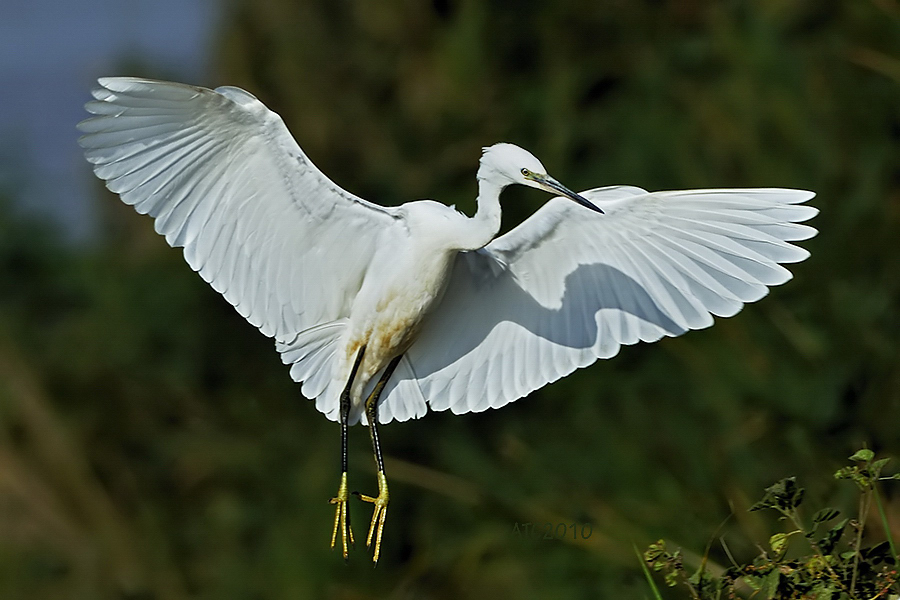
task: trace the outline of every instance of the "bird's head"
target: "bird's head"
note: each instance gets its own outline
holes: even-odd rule
[[[513,144],[507,143],[498,143],[488,147],[484,148],[480,163],[478,178],[502,187],[513,184],[518,184],[540,189],[555,195],[561,195],[597,212],[604,213],[601,209],[582,196],[568,189],[547,173],[545,168],[535,156],[526,150]]]

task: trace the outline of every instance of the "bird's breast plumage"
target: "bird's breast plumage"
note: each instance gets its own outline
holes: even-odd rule
[[[416,243],[382,252],[375,257],[352,307],[343,363],[351,365],[360,347],[366,348],[360,368],[360,384],[377,374],[393,358],[405,352],[413,343],[428,315],[441,300],[456,252]]]

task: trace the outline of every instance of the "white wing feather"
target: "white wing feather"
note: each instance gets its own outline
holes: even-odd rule
[[[286,362],[299,362],[291,372],[297,381],[307,381],[303,389],[309,398],[323,392],[331,368],[325,368],[375,249],[406,234],[397,212],[362,200],[336,186],[311,163],[288,132],[280,117],[240,88],[224,87],[213,90],[180,84],[130,78],[103,78],[86,110],[95,115],[78,125],[85,134],[79,140],[96,174],[138,212],[154,216],[156,229],[172,246],[183,247],[186,262],[266,335],[275,338]]]
[[[712,325],[712,315],[727,317],[767,294],[768,287],[785,283],[792,274],[779,264],[803,261],[809,252],[787,242],[809,239],[817,230],[799,223],[817,215],[817,209],[799,204],[815,196],[810,192],[784,189],[706,190],[649,193],[634,187],[611,187],[581,193],[607,213],[597,214],[563,198],[554,198],[521,225],[479,251],[459,253],[445,296],[406,355],[418,383],[417,390],[433,409],[464,413],[502,406],[601,358],[611,358],[623,344],[650,342]],[[412,387],[399,377],[386,391],[385,403],[409,403],[402,392]]]

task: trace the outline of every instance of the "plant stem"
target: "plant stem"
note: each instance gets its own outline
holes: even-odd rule
[[[871,494],[872,488],[864,490],[860,498],[859,523],[855,548],[854,561],[850,589],[850,595],[853,596],[858,572],[862,536],[869,510],[871,506]]]

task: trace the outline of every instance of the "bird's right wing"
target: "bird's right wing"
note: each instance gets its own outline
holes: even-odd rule
[[[255,326],[287,347],[304,331],[318,342],[323,332],[335,333],[321,324],[343,323],[376,248],[405,234],[405,227],[394,210],[369,203],[339,188],[313,165],[290,135],[281,118],[248,93],[232,86],[213,90],[174,83],[128,78],[103,78],[86,108],[94,116],[78,124],[84,135],[79,140],[98,177],[140,213],[154,217],[157,231],[174,247],[184,247],[185,260]]]
[[[581,194],[606,211],[598,214],[564,198],[554,198],[521,225],[479,251],[459,253],[444,298],[425,323],[419,337],[407,353],[412,375],[399,379],[385,391],[388,412],[396,417],[420,415],[422,397],[432,409],[462,413],[499,407],[600,358],[614,357],[621,345],[652,341],[712,325],[714,316],[730,316],[767,293],[768,287],[786,282],[792,274],[779,264],[803,261],[809,252],[787,242],[812,238],[816,229],[798,223],[814,217],[818,210],[801,204],[814,196],[811,192],[784,189],[706,190],[649,193],[633,186],[590,190]]]

